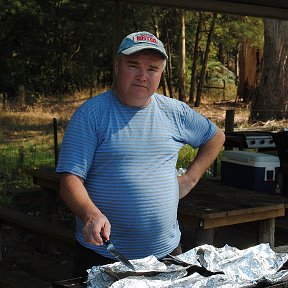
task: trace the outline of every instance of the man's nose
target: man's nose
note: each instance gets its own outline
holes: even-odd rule
[[[136,78],[137,76],[137,80],[139,80],[143,81],[147,80],[147,72],[143,69],[139,69]]]

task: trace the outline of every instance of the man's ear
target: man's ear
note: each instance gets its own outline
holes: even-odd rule
[[[117,76],[120,63],[119,64],[119,59],[116,59],[114,65],[114,71],[116,76]]]

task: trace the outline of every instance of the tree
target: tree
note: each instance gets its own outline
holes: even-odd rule
[[[204,57],[200,74],[199,78],[199,82],[197,87],[197,91],[196,98],[194,106],[197,107],[199,107],[201,102],[201,95],[203,87],[204,82],[204,78],[207,65],[209,57],[211,43],[212,41],[212,37],[214,32],[216,19],[217,17],[217,13],[213,13],[213,15],[210,27],[207,38],[206,47]]]
[[[288,21],[283,21],[272,19],[264,19],[264,41],[263,64],[259,86],[255,90],[253,96],[250,117],[251,122],[260,121],[265,121],[275,119],[280,119],[287,118],[288,114],[288,60],[288,36],[287,32],[288,28]]]
[[[169,57],[161,83],[165,95],[172,97],[177,97],[175,91],[179,91],[179,99],[187,102],[186,95],[190,86],[190,93],[189,102],[193,104],[196,90],[198,84],[196,106],[200,104],[200,100],[203,84],[208,81],[214,82],[220,80],[222,71],[228,68],[233,71],[234,64],[232,60],[236,54],[238,45],[242,40],[255,38],[254,22],[247,18],[243,22],[239,16],[218,15],[216,28],[213,32],[213,18],[211,13],[187,11],[181,11],[182,15],[181,22],[175,8],[152,7],[151,14],[151,6],[133,2],[81,0],[0,0],[1,9],[0,14],[0,92],[14,99],[13,103],[19,102],[21,95],[22,103],[27,100],[31,103],[36,100],[38,95],[56,95],[61,99],[63,95],[70,95],[77,91],[89,90],[91,97],[98,86],[110,87],[113,80],[113,56],[115,52],[116,43],[115,30],[119,30],[123,36],[140,29],[154,33],[159,36],[164,44]],[[121,8],[118,17],[115,16],[116,7]],[[179,53],[180,44],[184,48]]]
[[[263,48],[258,48],[254,46],[249,43],[242,43],[240,46],[238,56],[239,69],[239,73],[238,80],[239,80],[237,94],[238,98],[242,98],[245,103],[251,102],[251,98],[253,91],[257,85],[259,80],[260,65],[263,52]]]
[[[0,33],[0,91],[7,96],[7,101],[11,104],[19,104],[20,99],[20,104],[24,104],[26,87],[28,87],[33,81],[31,74],[37,70],[38,65],[35,59],[38,54],[36,51],[39,44],[37,34],[37,28],[39,24],[37,17],[39,10],[33,1],[26,1],[25,4],[20,1],[11,1],[1,1],[0,24],[1,28]]]
[[[190,89],[189,96],[189,103],[194,103],[194,93],[197,83],[196,78],[197,80],[197,65],[199,45],[200,36],[201,28],[203,20],[203,13],[201,12],[198,13],[199,16],[196,30],[195,37],[195,42],[193,51],[193,55],[191,73]]]
[[[179,97],[178,97],[180,101],[185,101],[185,90],[186,74],[185,69],[186,71],[185,56],[186,58],[185,33],[185,11],[182,9],[180,9],[179,12],[180,34],[179,45],[179,67],[178,71],[179,83]]]
[[[160,39],[159,22],[159,20],[157,16],[157,8],[154,6],[152,6],[152,20],[154,28],[154,34]],[[160,86],[161,85],[162,87],[163,95],[168,95],[168,91],[167,86],[165,75],[165,68],[161,76]]]
[[[235,74],[235,84],[238,85],[238,89],[237,93],[238,99],[242,99],[246,102],[251,101],[251,90],[256,87],[257,82],[258,70],[257,70],[261,56],[263,47],[263,23],[262,19],[243,16],[224,15],[218,16],[217,23],[217,27],[213,39],[214,45],[218,45],[217,58],[222,64]]]

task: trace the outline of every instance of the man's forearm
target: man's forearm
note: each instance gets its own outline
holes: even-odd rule
[[[99,245],[103,244],[103,241],[101,237],[100,233],[108,240],[110,236],[110,230],[111,226],[108,219],[101,212],[91,200],[83,183],[84,183],[83,179],[77,176],[68,173],[64,173],[61,177],[60,186],[60,195],[64,201],[74,214],[81,218],[84,223],[83,234],[86,241],[92,244]]]
[[[185,175],[179,177],[180,187],[180,196],[179,194],[180,199],[187,195],[193,188],[198,182],[203,175],[211,165],[217,157],[223,146],[225,139],[225,135],[219,128],[214,136],[214,137],[209,140],[205,145],[198,149],[198,153],[185,174]]]
[[[77,176],[67,173],[61,174],[60,189],[60,195],[63,200],[73,213],[82,219],[84,223],[98,216],[101,212],[94,204],[91,200],[83,184],[84,183],[83,179]]]

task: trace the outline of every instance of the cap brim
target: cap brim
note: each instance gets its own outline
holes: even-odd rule
[[[140,51],[149,49],[154,50],[158,52],[166,59],[168,59],[168,57],[166,53],[162,50],[155,46],[147,46],[147,44],[143,45],[139,45],[131,47],[120,52],[121,53],[125,55],[130,55],[136,53]]]

